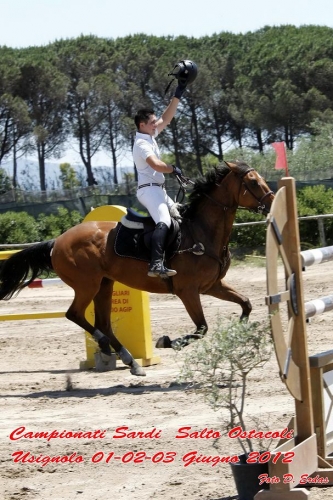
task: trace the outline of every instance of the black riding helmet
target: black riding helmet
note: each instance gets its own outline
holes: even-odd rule
[[[173,76],[177,79],[179,83],[187,85],[192,83],[196,79],[197,75],[197,65],[193,62],[189,60],[182,60],[176,64],[173,70],[167,76]]]

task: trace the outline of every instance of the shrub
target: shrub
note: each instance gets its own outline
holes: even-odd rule
[[[12,243],[14,244],[35,242],[39,241],[39,233],[37,221],[25,212],[7,212],[0,215],[0,244]]]
[[[0,194],[4,193],[12,189],[12,182],[10,178],[4,169],[0,168]]]
[[[297,196],[298,216],[306,216],[322,214],[333,213],[333,189],[329,188],[328,189],[323,185],[318,185],[314,186],[308,186],[297,191]],[[302,244],[304,244],[316,247],[320,246],[320,237],[319,233],[318,220],[299,221],[300,237]],[[327,244],[333,244],[333,219],[327,218],[324,222],[325,232]]]
[[[44,214],[40,214],[37,219],[38,227],[41,240],[46,240],[55,238],[73,226],[79,224],[82,220],[82,216],[78,211],[74,211],[70,212],[64,207],[59,207],[56,214],[51,214],[47,216]]]
[[[57,214],[46,215],[41,213],[37,219],[25,212],[7,212],[0,215],[0,244],[20,244],[37,242],[55,238],[73,226],[82,222],[82,217],[80,213],[76,211],[69,212],[66,208],[59,207]]]
[[[230,239],[230,248],[233,249],[241,248],[262,249],[265,247],[266,235],[266,223],[246,226],[233,226],[233,227]],[[252,222],[265,221],[265,217],[245,210],[238,210],[236,216],[235,223]]]
[[[256,322],[241,322],[236,319],[224,324],[219,320],[213,332],[192,345],[190,351],[185,358],[180,375],[180,379],[189,383],[198,393],[202,395],[205,402],[215,410],[226,409],[229,413],[224,427],[228,430],[240,425],[245,432],[247,428],[245,414],[245,400],[247,392],[248,375],[255,368],[261,367],[270,359],[272,348],[271,330],[268,321],[262,323]],[[251,439],[245,441],[238,439],[243,452],[253,451]]]

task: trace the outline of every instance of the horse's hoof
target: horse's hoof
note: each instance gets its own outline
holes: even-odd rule
[[[130,369],[131,374],[138,376],[146,376],[146,374],[142,367],[135,361],[132,362]]]
[[[163,336],[157,340],[155,347],[158,348],[171,348],[172,346],[171,340],[170,340],[169,336]]]

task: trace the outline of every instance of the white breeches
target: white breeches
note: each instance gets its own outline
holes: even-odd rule
[[[169,209],[175,204],[173,200],[169,197],[164,188],[157,186],[148,186],[142,188],[137,191],[137,197],[141,204],[146,207],[149,213],[154,220],[155,224],[162,222],[166,224],[170,229],[171,223],[171,219]]]

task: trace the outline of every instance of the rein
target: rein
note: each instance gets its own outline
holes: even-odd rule
[[[196,238],[192,227],[190,221],[189,222],[188,228],[194,244],[191,248],[187,248],[176,252],[177,254],[188,253],[192,253],[199,256],[204,255],[204,254],[217,261],[219,265],[219,269],[218,276],[222,274],[223,270],[227,264],[230,259],[230,257],[227,246],[223,247],[223,250],[225,255],[223,261],[219,256],[212,252],[208,249],[200,242]],[[176,201],[178,202],[178,198],[180,193],[182,193],[182,202],[184,198],[186,191],[186,187],[189,183],[193,185],[196,183],[189,178],[184,176],[175,175],[179,183],[180,187],[176,197]],[[203,193],[206,197],[226,210],[231,207],[227,207],[208,195],[209,194]]]
[[[194,229],[189,220],[188,228],[194,244],[192,247],[177,251],[176,253],[179,254],[188,252],[197,255],[204,255],[204,254],[213,259],[219,264],[219,270],[218,274],[220,277],[230,258],[227,245],[223,247],[223,253],[221,257],[205,247],[195,236]],[[255,170],[254,168],[248,168],[241,176],[241,181],[239,189],[239,198],[240,196],[241,190],[244,186],[246,194],[246,190],[251,194],[258,204],[258,206],[255,210],[243,207],[238,207],[238,208],[257,213],[263,213],[265,206],[263,203],[264,198],[274,193],[271,191],[265,193],[260,199],[252,192],[245,179],[248,173]],[[182,194],[182,202],[186,192],[186,188],[188,184],[196,184],[192,180],[182,175],[175,175],[180,186],[179,191],[176,197],[177,202],[181,192]],[[227,206],[206,193],[203,193],[204,196],[225,211],[234,209],[234,207]],[[222,182],[229,174],[227,174],[220,183],[215,183],[219,188]],[[231,168],[229,173],[232,173]]]
[[[259,199],[256,196],[251,190],[244,179],[245,176],[250,172],[256,170],[253,168],[249,168],[242,176],[242,183],[240,187],[240,191],[243,185],[245,188],[245,192],[248,191],[258,203],[258,206],[256,210],[254,210],[244,207],[238,207],[238,209],[257,213],[262,214],[265,208],[265,205],[263,205],[263,200],[267,197],[274,193],[271,190],[266,193]],[[185,199],[186,188],[188,184],[196,184],[191,179],[182,175],[176,175],[177,180],[180,186],[178,192],[176,196],[176,202],[181,203]],[[206,193],[204,193],[204,196],[225,210],[231,209],[233,207],[229,207],[216,200],[212,197]],[[182,195],[181,200],[179,200],[180,192]]]
[[[204,196],[215,203],[216,204],[220,207],[224,209],[225,210],[227,210],[231,208],[232,207],[228,207],[228,206],[223,204],[216,200],[212,197],[210,196],[206,193],[204,193]]]
[[[185,197],[186,190],[186,186],[189,184],[195,185],[194,184],[196,183],[189,178],[182,175],[175,175],[180,187],[178,193],[177,193],[175,201],[178,203],[182,203]],[[182,196],[180,200],[179,199],[180,193]]]

